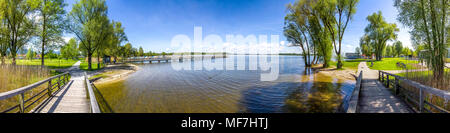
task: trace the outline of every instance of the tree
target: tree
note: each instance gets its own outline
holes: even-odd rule
[[[360,38],[360,45],[362,53],[363,54],[367,57],[372,57],[373,52],[372,45],[370,39],[368,35],[364,35],[364,36]]]
[[[359,56],[361,54],[361,50],[360,47],[356,47],[355,50],[355,54],[356,52]]]
[[[300,12],[302,7],[301,2],[297,1],[293,4],[288,4],[288,5],[287,9],[289,13],[286,15],[285,19],[284,34],[289,42],[290,42],[291,46],[298,46],[301,48],[305,66],[307,67],[311,66],[310,61],[310,49],[308,41],[306,34],[307,34],[306,27],[306,16]]]
[[[144,51],[142,47],[140,45],[139,50],[139,54],[138,52],[139,56],[142,56],[140,57],[144,56]]]
[[[412,55],[412,51],[411,53],[412,49],[411,51],[408,47],[404,47],[403,51],[402,49],[402,54],[406,56]]]
[[[128,58],[129,57],[133,54],[132,51],[133,53],[132,48],[133,48],[131,44],[132,43],[128,43],[124,45],[124,57]]]
[[[7,24],[4,18],[3,17],[3,13],[1,13],[5,10],[1,9],[4,7],[2,6],[0,6],[0,50],[1,64],[4,65],[5,63],[5,59],[8,53],[7,54],[9,46],[8,40],[9,38],[9,32],[7,26]],[[4,5],[5,0],[0,0],[0,5]]]
[[[71,32],[77,37],[80,42],[80,47],[85,50],[88,57],[88,69],[92,71],[92,56],[101,46],[105,44],[111,33],[109,29],[111,25],[107,17],[107,8],[105,0],[81,0],[74,4],[72,10],[68,15],[68,23],[67,29]]]
[[[40,46],[41,52],[40,50],[41,56],[41,65],[44,66],[44,60],[45,54],[55,48],[56,43],[63,43],[62,35],[63,31],[63,26],[64,22],[63,19],[65,14],[65,10],[64,9],[65,5],[63,0],[38,0],[39,4],[38,11],[40,18],[39,16],[38,22],[39,24],[37,32],[38,37],[41,44]]]
[[[10,54],[12,57],[12,64],[16,66],[16,59],[17,53],[31,38],[34,34],[35,28],[33,17],[28,17],[33,15],[33,13],[40,3],[36,0],[1,0],[1,5],[0,9],[2,9],[2,16],[3,20],[6,24],[6,30],[8,34],[7,38],[8,37],[7,41],[9,45],[8,47]]]
[[[318,6],[316,9],[320,10],[319,11],[322,22],[326,28],[328,30],[331,37],[332,43],[334,47],[335,54],[336,54],[338,59],[337,68],[341,69],[343,65],[342,62],[341,50],[342,40],[346,29],[348,25],[349,21],[351,21],[353,16],[356,12],[356,7],[359,0],[318,0]]]
[[[394,53],[392,47],[393,46],[387,45],[385,49],[385,56],[387,57],[391,57],[395,54],[392,53]]]
[[[26,57],[28,60],[32,60],[36,55],[36,54],[30,47],[27,52]]]
[[[123,55],[123,51],[121,45],[123,42],[128,41],[127,37],[122,26],[121,22],[114,22],[113,20],[112,24],[113,28],[113,33],[111,38],[110,39],[110,43],[109,47],[106,48],[106,53],[110,55],[111,56],[113,56],[114,60],[117,60],[117,57]]]
[[[446,55],[447,51],[446,49],[449,45],[448,39],[450,35],[445,31],[450,29],[448,18],[450,4],[449,0],[407,0],[409,1],[401,0],[395,0],[394,6],[396,7],[399,12],[397,19],[403,24],[411,28],[410,33],[415,44],[423,44],[427,45],[426,50],[427,57],[425,60],[429,68],[433,71],[433,75],[436,80],[443,80]]]
[[[397,41],[393,44],[395,48],[394,51],[395,49],[395,55],[398,57],[400,57],[400,53],[401,54],[403,49],[402,42],[398,41]]]
[[[316,1],[297,1],[293,4],[288,4],[288,10],[289,12],[285,18],[284,34],[292,46],[299,46],[302,50],[305,66],[309,67],[312,64],[317,64],[319,58],[323,58],[323,67],[328,67],[329,62],[331,61],[332,51],[332,46],[331,42],[330,35],[325,27],[321,22],[319,12],[321,7],[320,2]],[[312,62],[310,58],[312,52],[314,56]]]
[[[397,38],[397,34],[396,34],[399,30],[394,22],[394,24],[387,23],[384,19],[380,10],[378,13],[372,13],[374,14],[368,16],[367,19],[369,21],[369,25],[365,28],[365,34],[368,35],[368,36],[370,40],[376,56],[376,60],[379,61],[382,59],[383,50],[384,50],[386,46],[386,42]]]
[[[77,57],[79,53],[78,54],[77,46],[78,48],[77,43],[77,42],[75,38],[71,38],[73,39],[70,39],[68,43],[66,45],[62,46],[60,52],[61,52],[61,56],[64,58],[69,59],[73,59]]]

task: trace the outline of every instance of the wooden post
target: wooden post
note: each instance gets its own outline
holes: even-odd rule
[[[50,79],[48,86],[48,94],[50,98],[52,95],[52,89],[51,91],[52,87],[52,84]]]
[[[21,93],[19,96],[19,113],[24,113],[24,93]]]
[[[384,81],[384,74],[383,72],[381,76],[382,82],[383,84]]]
[[[424,103],[424,96],[422,88],[419,88],[420,93],[419,98],[419,112],[422,113],[423,113]]]
[[[400,91],[399,93],[400,90],[399,89],[399,81],[398,77],[395,77],[395,94],[398,95],[399,95]]]
[[[379,71],[379,78],[378,78],[380,82],[381,80],[381,71]]]
[[[60,85],[61,77],[59,75],[57,83],[58,85],[58,90],[61,89],[61,83]]]
[[[419,92],[420,90],[419,95],[419,112],[422,113],[423,113],[424,103],[424,97],[426,96],[424,96],[422,88],[419,88]]]
[[[389,83],[390,85],[389,80],[389,75],[387,75],[387,80],[386,78],[387,82],[387,86],[386,84],[387,88],[389,88]]]

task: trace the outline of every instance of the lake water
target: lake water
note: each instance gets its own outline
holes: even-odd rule
[[[140,70],[132,74],[126,79],[122,81],[118,81],[96,85],[100,91],[108,105],[114,112],[149,113],[240,113],[294,113],[298,112],[302,113],[313,112],[336,112],[343,102],[343,98],[349,94],[354,89],[355,80],[347,80],[336,77],[323,75],[318,73],[313,73],[311,69],[306,69],[303,65],[303,60],[301,56],[279,56],[279,75],[277,80],[273,81],[261,81],[260,76],[263,71],[253,70],[181,70],[175,70],[170,63],[139,64]],[[225,62],[234,57],[230,55]],[[250,62],[247,55],[245,62]],[[183,63],[194,63],[190,61],[185,61]]]

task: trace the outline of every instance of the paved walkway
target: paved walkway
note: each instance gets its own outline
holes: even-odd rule
[[[362,89],[361,90],[359,99],[358,110],[359,113],[412,113],[411,109],[400,99],[395,96],[386,88],[378,81],[378,70],[371,70],[366,64],[366,62],[361,62],[358,67],[358,72],[363,71]]]
[[[79,69],[80,61],[76,62],[69,70],[71,75],[71,78],[68,84],[58,92],[50,99],[46,102],[44,102],[40,108],[33,111],[36,113],[90,113],[89,101],[86,94],[84,76],[84,72]]]

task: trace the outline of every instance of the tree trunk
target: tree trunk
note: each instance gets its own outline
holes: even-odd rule
[[[46,53],[44,52],[45,49],[44,46],[45,46],[45,44],[43,40],[43,43],[42,43],[42,51],[41,51],[41,66],[44,67],[46,65],[44,64],[44,53]],[[44,39],[43,39],[44,40]]]
[[[45,38],[46,34],[45,35],[46,30],[46,15],[47,14],[43,13],[43,30],[42,28],[43,32],[42,30],[43,33],[41,34],[42,38],[42,44],[41,59],[41,66],[44,67],[45,65],[44,61],[45,49],[46,38],[45,40],[46,36]],[[44,5],[46,5],[46,1],[44,1]]]
[[[100,69],[100,57],[98,53],[97,56],[97,69]]]
[[[88,51],[88,70],[92,70],[92,53],[89,53]]]
[[[342,62],[342,61],[341,57],[340,52],[337,57],[338,57],[337,68],[337,69],[341,69],[343,65]]]
[[[316,63],[316,58],[317,54],[314,54],[313,60],[312,63],[314,66]]]
[[[14,55],[12,58],[12,65],[16,65],[16,57]]]

